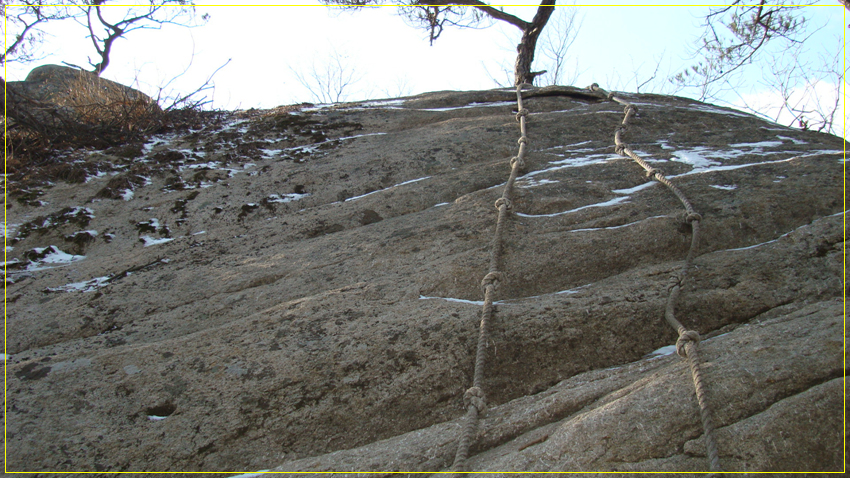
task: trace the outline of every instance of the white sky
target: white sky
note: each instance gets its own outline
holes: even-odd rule
[[[210,13],[209,23],[195,29],[167,26],[162,30],[137,30],[115,44],[111,62],[103,77],[134,85],[152,95],[171,78],[191,67],[185,75],[171,83],[166,90],[191,91],[199,85],[217,68],[232,58],[232,62],[215,76],[215,108],[228,109],[266,108],[314,100],[292,73],[291,68],[306,72],[312,65],[324,65],[334,50],[343,56],[361,79],[353,88],[350,100],[393,96],[430,91],[488,89],[496,86],[490,75],[503,78],[500,65],[512,66],[520,30],[499,21],[487,29],[460,29],[447,27],[432,47],[427,42],[427,32],[406,25],[393,6],[349,12],[333,11],[314,0],[299,2],[252,1],[252,5],[233,5],[232,1],[198,0],[198,14]],[[577,62],[580,73],[574,85],[583,87],[595,82],[608,89],[635,91],[637,83],[649,79],[660,58],[659,77],[669,77],[693,64],[689,53],[702,31],[700,26],[709,4],[693,0],[634,2],[628,8],[625,2],[583,0],[577,5],[583,21],[577,40],[570,51],[570,62]],[[837,1],[831,0],[807,8],[813,25],[824,27],[806,42],[816,54],[835,55],[845,32],[844,9]],[[54,53],[36,64],[67,62],[87,67],[87,57],[94,53],[80,26],[70,23],[53,31],[47,48]],[[528,21],[532,18],[540,1],[514,1],[505,10]],[[761,73],[755,68],[750,75],[751,90],[739,92],[747,99],[771,97],[759,84]],[[33,65],[8,64],[5,78],[10,81],[22,80]],[[640,90],[668,93],[662,80]],[[839,112],[837,124],[847,115]],[[682,91],[676,94],[687,96],[692,92]],[[829,91],[829,87],[820,86],[819,91]]]

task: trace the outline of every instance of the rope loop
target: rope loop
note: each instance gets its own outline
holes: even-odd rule
[[[696,344],[700,342],[700,336],[697,331],[691,330],[685,330],[681,332],[679,337],[676,343],[676,348],[677,354],[681,357],[686,359],[688,358],[687,353],[685,350],[685,346],[688,342],[692,342]]]
[[[638,110],[635,106],[630,103],[626,105],[624,109],[624,113],[625,115],[629,115],[631,109],[632,114],[637,114]]]
[[[657,170],[653,168],[650,168],[646,170],[646,175],[647,179],[653,179],[658,172]]]
[[[594,92],[599,89],[599,85],[597,83],[593,83],[587,88],[591,91],[595,91]]]
[[[502,197],[495,201],[495,207],[499,209],[504,205],[509,211],[512,207],[512,203],[509,199]]]
[[[698,222],[702,222],[702,217],[699,213],[693,212],[686,215],[686,221],[689,223],[695,222],[694,221]]]
[[[485,275],[481,283],[481,287],[484,288],[491,285],[498,289],[499,284],[504,281],[504,273],[497,271],[492,271]]]
[[[529,113],[528,109],[524,108],[521,108],[516,115],[516,119],[519,123],[522,117],[527,117]]]
[[[463,397],[465,407],[467,408],[471,405],[475,407],[479,414],[483,414],[487,407],[484,392],[480,387],[474,386],[466,390]]]
[[[517,167],[521,169],[525,168],[525,162],[523,158],[516,156],[511,158],[510,163],[511,168]]]
[[[521,136],[517,141],[518,144],[526,144],[528,143],[528,139],[527,136]]]

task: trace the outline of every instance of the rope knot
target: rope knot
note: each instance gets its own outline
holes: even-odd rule
[[[608,93],[607,98],[609,100],[613,100],[614,96],[614,92],[613,91]]]
[[[481,287],[484,288],[491,285],[498,289],[499,283],[504,282],[504,275],[502,272],[494,271],[486,274],[481,283]]]
[[[480,387],[474,386],[466,390],[463,397],[464,404],[467,408],[471,405],[475,407],[479,414],[483,414],[486,409],[486,404],[484,392]]]
[[[653,179],[658,172],[657,170],[653,168],[650,168],[646,170],[646,177],[649,179]]]
[[[699,214],[695,212],[690,212],[692,213],[688,213],[686,217],[686,222],[691,223],[695,221],[700,222],[702,221],[702,216]]]
[[[593,83],[587,88],[591,91],[595,91],[594,92],[599,89],[599,85],[597,83]]]
[[[631,110],[631,114],[637,114],[638,110],[635,106],[631,104],[627,104],[624,109],[624,114],[628,116]]]
[[[700,339],[700,335],[696,331],[692,330],[685,330],[681,332],[679,337],[676,343],[676,348],[677,354],[683,358],[687,358],[687,354],[685,350],[685,345],[689,342],[699,343]]]
[[[525,162],[523,158],[517,157],[512,157],[510,161],[510,164],[511,168],[517,167],[522,170],[525,166]]]
[[[516,120],[519,121],[522,117],[526,117],[529,113],[529,110],[525,108],[521,108],[516,115]]]
[[[681,287],[682,283],[681,278],[677,275],[675,274],[670,276],[668,280],[668,287],[667,285],[668,294],[673,288],[677,287]]]
[[[623,156],[628,156],[625,152],[627,145],[624,143],[615,146],[615,151],[618,155]]]
[[[526,144],[528,143],[528,139],[527,136],[522,136],[518,139],[517,143],[520,144]]]
[[[497,199],[495,203],[495,207],[499,210],[503,204],[509,211],[512,207],[512,202],[508,199],[503,197],[498,199]]]

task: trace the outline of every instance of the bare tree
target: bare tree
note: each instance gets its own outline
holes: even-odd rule
[[[541,36],[538,43],[538,53],[535,58],[534,68],[542,71],[537,79],[539,85],[574,84],[580,74],[577,57],[574,61],[572,67],[568,69],[569,57],[569,50],[577,37],[583,18],[579,16],[579,10],[573,6],[558,6],[547,24],[545,31]],[[514,66],[506,61],[502,61],[497,64],[498,71],[494,74],[488,65],[482,61],[482,65],[489,77],[496,86],[505,88],[513,86],[515,79]],[[505,43],[500,42],[500,49],[507,51],[512,50],[514,41],[509,32],[503,32]]]
[[[806,51],[807,41],[813,33],[804,9],[792,0],[781,0],[768,4],[766,0],[736,0],[729,6],[711,9],[705,18],[703,34],[694,55],[700,58],[696,64],[672,77],[670,81],[682,88],[696,88],[698,99],[734,105],[725,99],[728,94],[735,95],[746,110],[776,119],[789,113],[793,114],[797,126],[808,128],[815,124],[820,128],[832,129],[836,108],[820,101],[807,100],[806,104],[798,103],[799,98],[812,96],[814,85],[827,81],[836,81],[835,87],[839,89],[846,83],[846,71],[839,61],[823,61],[817,66],[812,64],[813,55]],[[750,66],[759,64],[765,65],[762,84],[775,93],[779,103],[771,105],[749,103],[740,92],[744,84],[743,74]],[[850,0],[838,1],[850,11]],[[798,91],[810,91],[801,97]]]
[[[821,56],[816,59],[805,52],[801,45],[784,53],[783,59],[767,63],[763,69],[763,78],[762,83],[770,93],[770,98],[779,98],[779,101],[767,102],[747,98],[742,94],[737,95],[740,105],[746,110],[779,123],[785,123],[793,127],[821,132],[838,133],[835,129],[835,119],[841,108],[841,90],[846,87],[846,75],[848,70],[842,63],[843,57],[842,42],[840,37],[837,42],[836,54],[831,58]]]
[[[383,94],[390,98],[399,98],[411,95],[412,89],[409,77],[405,75],[403,76],[397,76],[394,80],[391,86],[382,88],[381,90]]]
[[[348,56],[334,49],[324,62],[317,64],[314,59],[307,72],[302,72],[303,68],[294,68],[290,66],[291,70],[300,84],[308,90],[314,101],[321,103],[337,103],[349,100],[354,87],[362,78],[348,61]]]
[[[484,68],[490,78],[497,87],[503,88],[507,88],[512,86],[514,81],[514,77],[509,69],[503,64],[500,68],[500,73],[503,77],[499,78],[498,74],[494,76],[494,74],[490,72],[486,65],[482,63]]]
[[[632,75],[620,86],[612,86],[613,89],[617,89],[622,88],[637,92],[665,94],[669,95],[675,94],[682,89],[682,87],[669,81],[670,74],[669,70],[665,75],[661,73],[662,65],[667,50],[661,52],[658,56],[653,55],[654,67],[652,62],[643,62],[639,65],[635,66],[634,59],[631,57],[632,71]],[[643,66],[648,64],[651,69],[651,73],[646,73]]]
[[[214,100],[215,85],[213,81],[214,76],[231,62],[231,58],[228,59],[208,76],[204,83],[197,87],[192,91],[188,93],[175,93],[172,91],[166,93],[166,91],[173,82],[187,73],[191,67],[195,56],[193,51],[191,59],[184,71],[168,80],[165,84],[161,85],[157,88],[158,91],[154,100],[159,104],[163,106],[163,111],[167,112],[181,109],[198,111],[203,109],[212,105]]]
[[[157,4],[156,0],[149,0],[149,5],[142,7],[120,7],[116,5],[106,5],[108,0],[92,0],[91,4],[79,7],[85,14],[85,20],[77,20],[88,29],[88,35],[98,56],[95,61],[89,60],[95,74],[100,75],[110,63],[110,58],[115,41],[126,36],[130,32],[143,29],[159,29],[168,24],[188,27],[195,26],[195,8],[193,0],[174,0]],[[204,23],[209,18],[205,14],[201,19]]]
[[[551,85],[564,84],[574,84],[580,74],[577,61],[569,74],[566,70],[568,55],[570,49],[578,36],[583,20],[578,14],[578,9],[574,6],[568,7],[559,7],[554,14],[539,45],[540,54],[537,60],[545,59],[545,73],[540,76],[541,84]]]
[[[810,22],[805,16],[801,5],[796,5],[793,0],[781,0],[768,4],[766,0],[734,0],[730,6],[711,9],[703,24],[704,29],[696,55],[701,57],[697,64],[676,75],[672,80],[685,87],[696,87],[700,89],[700,99],[704,100],[717,95],[725,81],[736,75],[743,68],[755,62],[759,55],[769,46],[781,42],[783,49],[789,49],[804,42],[810,35],[806,27]],[[850,0],[839,0],[846,8],[850,12]]]
[[[99,76],[109,65],[115,42],[133,31],[143,29],[159,29],[168,24],[191,27],[200,25],[195,17],[193,0],[148,1],[146,6],[109,5],[107,0],[66,0],[62,2],[51,2],[47,0],[1,0],[6,20],[3,35],[14,35],[14,41],[8,45],[0,58],[0,62],[19,61],[27,64],[39,58],[38,50],[47,33],[45,29],[49,24],[65,20],[73,20],[84,27],[97,55],[95,60],[88,59],[93,72]],[[209,16],[202,15],[199,20],[205,23]]]
[[[26,63],[38,60],[40,56],[37,51],[39,46],[43,43],[45,35],[44,27],[49,23],[70,18],[74,15],[69,6],[58,6],[48,0],[25,0],[21,1],[7,0],[1,0],[0,4],[3,8],[5,20],[2,25],[4,39],[13,41],[5,44],[5,49],[0,57],[0,64],[5,64],[12,61]]]
[[[460,27],[477,27],[487,20],[505,22],[518,28],[522,33],[520,42],[517,46],[517,56],[514,69],[514,84],[526,83],[532,84],[537,76],[545,72],[531,72],[538,39],[555,9],[556,0],[542,0],[533,19],[528,22],[506,12],[501,7],[497,8],[478,0],[405,0],[398,5],[401,14],[409,24],[428,30],[431,44],[438,39],[446,25]],[[357,9],[369,6],[391,4],[386,0],[319,0],[326,5]]]

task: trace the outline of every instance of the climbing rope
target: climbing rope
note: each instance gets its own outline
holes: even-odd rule
[[[484,293],[484,302],[480,324],[472,386],[464,392],[464,404],[467,410],[461,436],[451,471],[458,475],[464,471],[471,443],[477,429],[479,416],[483,414],[486,408],[486,398],[482,387],[486,358],[486,348],[489,341],[488,325],[493,315],[493,305],[495,292],[501,283],[505,282],[505,274],[499,270],[502,252],[502,238],[509,211],[512,206],[511,199],[514,183],[520,171],[524,166],[528,141],[526,133],[526,117],[529,111],[522,106],[522,87],[532,85],[522,84],[516,87],[518,111],[516,118],[520,125],[521,136],[518,141],[519,149],[517,156],[510,159],[511,173],[501,196],[495,203],[498,213],[495,232],[491,243],[489,268],[481,283]]]
[[[702,219],[682,192],[660,172],[649,165],[622,141],[622,137],[631,119],[637,112],[637,108],[626,100],[604,90],[595,83],[588,88],[593,92],[600,92],[610,100],[625,106],[624,119],[615,132],[615,150],[619,155],[631,158],[646,171],[647,178],[655,180],[664,185],[680,200],[686,211],[685,219],[692,227],[691,244],[684,263],[678,274],[674,274],[670,281],[668,298],[665,310],[665,319],[677,332],[679,336],[676,345],[677,354],[688,361],[690,367],[700,411],[701,420],[703,425],[706,449],[711,472],[722,473],[715,439],[711,410],[708,403],[700,367],[698,345],[700,337],[696,331],[687,329],[675,318],[675,307],[682,287],[693,262],[699,243],[700,224]]]
[[[622,141],[622,136],[637,111],[636,107],[624,99],[607,92],[595,83],[588,88],[593,92],[600,92],[610,100],[625,106],[624,119],[615,131],[615,150],[619,155],[631,158],[646,171],[647,178],[655,180],[664,185],[680,200],[686,211],[685,219],[692,227],[691,244],[684,263],[679,272],[671,277],[664,318],[679,334],[676,346],[677,354],[688,361],[690,367],[699,406],[710,470],[715,473],[721,473],[711,413],[701,372],[698,345],[700,337],[696,331],[686,329],[676,318],[674,309],[699,245],[700,224],[702,219],[682,191],[659,171],[653,168]],[[464,392],[464,404],[467,410],[451,471],[458,477],[464,472],[471,444],[477,429],[479,418],[486,410],[486,397],[482,385],[486,360],[486,348],[489,341],[489,324],[493,316],[494,295],[500,284],[505,282],[505,275],[500,269],[503,243],[502,238],[509,211],[512,206],[511,199],[514,184],[520,171],[525,165],[525,156],[527,148],[526,118],[529,112],[522,104],[522,87],[531,85],[522,84],[516,87],[518,111],[516,118],[520,124],[519,153],[510,160],[511,172],[501,197],[495,202],[498,213],[496,227],[491,243],[489,268],[481,283],[484,295],[484,300],[475,360],[473,385]]]

